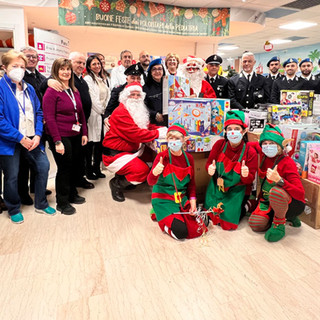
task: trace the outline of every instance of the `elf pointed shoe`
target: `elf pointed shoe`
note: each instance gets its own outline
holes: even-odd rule
[[[291,226],[296,228],[301,227],[301,222],[299,218],[297,217],[295,217],[291,219],[287,219],[288,222]]]
[[[272,223],[271,227],[269,228],[265,234],[265,239],[269,242],[276,242],[282,239],[285,235],[285,224],[278,224]]]

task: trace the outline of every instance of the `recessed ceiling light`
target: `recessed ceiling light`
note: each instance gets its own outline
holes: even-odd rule
[[[219,46],[219,50],[224,50],[228,51],[235,50],[239,48],[238,46]]]
[[[273,40],[270,40],[270,43],[275,44],[282,44],[292,42],[292,40],[284,39],[277,39]]]
[[[222,52],[217,52],[217,55],[222,56],[224,56],[226,54]]]
[[[317,23],[308,22],[298,21],[296,22],[295,22],[279,26],[279,28],[283,29],[294,30],[300,30],[306,28],[307,28],[318,25],[317,24]]]

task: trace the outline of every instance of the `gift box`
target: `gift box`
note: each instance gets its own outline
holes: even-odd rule
[[[170,99],[168,106],[168,125],[170,126],[174,123],[178,123],[183,125],[189,134],[194,135],[202,136],[206,136],[210,135],[211,127],[211,108],[213,99],[197,99],[185,98],[183,99]]]
[[[309,149],[308,160],[308,178],[309,180],[319,184],[320,182],[320,144],[318,145],[311,145]]]
[[[157,154],[164,151],[169,147],[167,147],[167,143],[166,139],[155,139],[151,145],[148,146],[153,150],[156,151]]]
[[[268,111],[266,110],[254,110],[246,109],[244,110],[245,116],[245,123],[247,124],[248,128],[248,132],[253,133],[262,133],[263,130],[267,122]]]
[[[223,134],[224,125],[226,114],[230,109],[230,100],[228,99],[215,99],[212,101],[211,122],[211,134],[215,135],[219,135],[222,136]]]
[[[278,125],[281,124],[294,124],[301,123],[301,106],[297,104],[293,105],[273,105],[268,107],[268,122]]]
[[[204,152],[211,151],[213,144],[218,140],[222,138],[221,136],[211,135],[202,137],[200,136],[191,135],[187,141],[187,145],[186,150],[189,152]]]
[[[312,90],[281,90],[280,99],[280,104],[283,105],[300,105],[301,107],[301,116],[304,117],[308,117],[313,115],[313,107],[314,91]]]

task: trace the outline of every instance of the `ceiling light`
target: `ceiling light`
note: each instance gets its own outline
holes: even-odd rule
[[[222,56],[224,56],[226,54],[222,52],[217,52],[217,55]]]
[[[224,50],[228,51],[235,50],[239,48],[238,46],[219,46],[219,50]]]
[[[284,39],[277,39],[273,40],[268,41],[273,44],[282,44],[292,42],[292,40]]]
[[[287,24],[279,26],[279,28],[283,29],[294,30],[300,30],[306,28],[307,28],[318,25],[317,24],[317,23],[308,22],[298,21],[296,22]]]

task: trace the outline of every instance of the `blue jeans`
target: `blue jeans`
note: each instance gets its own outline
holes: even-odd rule
[[[31,151],[29,151],[19,144],[16,144],[15,151],[13,156],[0,155],[0,167],[2,168],[4,176],[4,200],[10,216],[19,213],[21,204],[18,192],[18,175],[19,171],[20,153],[22,156],[22,161],[28,161],[35,171],[35,209],[44,209],[48,207],[48,204],[45,193],[47,184],[49,168],[50,165],[45,152],[38,147]]]

